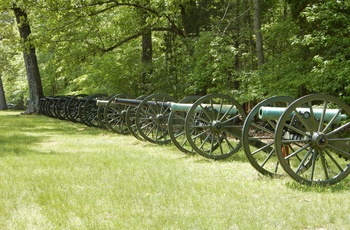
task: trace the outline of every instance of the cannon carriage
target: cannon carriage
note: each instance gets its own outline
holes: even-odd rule
[[[206,158],[217,160],[230,157],[239,151],[242,147],[247,158],[253,167],[259,172],[265,175],[271,176],[287,174],[299,183],[310,184],[334,184],[345,178],[350,172],[349,166],[350,150],[350,109],[348,105],[333,97],[325,95],[310,95],[297,99],[289,97],[275,97],[269,98],[259,103],[247,114],[239,103],[228,95],[217,94],[202,96],[192,96],[179,101],[167,94],[156,94],[135,98],[129,95],[121,94],[110,96],[100,94],[89,96],[84,95],[44,98],[41,103],[41,110],[44,115],[83,123],[90,126],[105,128],[119,134],[131,134],[139,139],[158,144],[167,144],[171,142],[181,151],[188,154],[197,153]]]
[[[152,143],[163,144],[169,143],[171,141],[167,134],[167,121],[170,111],[165,107],[163,105],[165,101],[176,101],[176,99],[166,94],[154,94],[147,96],[143,96],[136,99],[132,99],[127,97],[119,97],[117,96],[108,101],[104,100],[99,100],[95,103],[99,106],[105,105],[104,117],[110,127],[113,122],[113,129],[122,134],[130,133],[137,138],[140,139],[146,140]],[[113,108],[113,112],[111,112],[111,108]]]
[[[168,95],[160,94],[155,94],[144,98],[143,100],[119,98],[114,98],[114,104],[121,105],[126,105],[136,108],[135,113],[135,125],[141,137],[151,143],[164,144],[168,143],[173,139],[180,150],[186,152],[193,152],[193,150],[204,157],[212,159],[223,159],[231,156],[241,148],[240,138],[243,121],[246,115],[243,109],[237,101],[226,95],[210,95],[199,98],[195,103],[188,103],[191,98],[184,100],[180,103],[175,102],[176,100]],[[97,105],[106,104],[106,101],[97,101]],[[182,141],[185,136],[187,141]],[[180,139],[182,143],[178,142]]]
[[[242,133],[242,137],[245,153],[253,167],[263,174],[268,175],[274,175],[282,173],[280,168],[295,180],[300,183],[307,184],[319,184],[323,185],[334,184],[346,177],[350,172],[349,164],[350,152],[350,107],[346,104],[333,96],[315,94],[313,95],[308,95],[296,100],[286,97],[278,97],[267,99],[256,106],[250,113],[246,119]]]
[[[301,183],[310,184],[334,184],[346,177],[350,171],[349,165],[350,151],[350,106],[333,96],[315,94],[302,97],[289,105],[280,117],[278,121],[275,133],[275,147],[277,156],[280,163],[285,172],[295,180]],[[302,108],[301,112],[298,108]]]

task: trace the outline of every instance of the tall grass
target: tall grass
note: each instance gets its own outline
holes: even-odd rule
[[[124,136],[81,125],[40,116],[27,116],[12,112],[0,112],[0,229],[347,229],[350,224],[350,204],[349,193],[350,183],[348,178],[337,185],[326,187],[308,187],[293,182],[289,177],[267,178],[259,175],[250,165],[241,151],[229,160],[221,161],[207,160],[200,156],[188,156],[180,152],[173,145],[159,146],[137,140],[131,136]]]

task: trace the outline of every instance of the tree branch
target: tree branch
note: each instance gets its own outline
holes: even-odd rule
[[[144,32],[145,31],[140,31],[136,33],[132,35],[131,35],[117,43],[112,46],[108,47],[109,48],[102,49],[102,52],[109,52],[126,43],[141,36]],[[162,31],[173,32],[182,36],[183,36],[182,31],[181,32],[180,30],[181,34],[179,34],[177,29],[176,28],[166,27],[155,27],[150,30],[152,31]]]
[[[128,37],[117,43],[112,46],[105,49],[102,49],[102,52],[108,52],[113,50],[127,42],[137,38],[141,36],[143,33],[144,32],[140,32],[133,34]]]
[[[163,13],[159,13],[159,12],[151,8],[144,5],[137,4],[133,3],[121,3],[115,0],[111,0],[107,1],[101,1],[94,3],[92,3],[84,6],[92,6],[108,4],[113,3],[115,4],[109,6],[104,9],[102,9],[99,11],[94,12],[88,15],[90,16],[94,16],[100,13],[102,13],[106,11],[115,7],[122,6],[126,6],[133,7],[137,8],[142,9],[151,13],[155,15],[159,18],[161,18],[163,15],[171,25],[171,29],[169,29],[165,30],[163,27],[163,31],[171,31],[183,37],[185,36],[183,30],[176,26],[175,22],[170,18],[170,16]]]

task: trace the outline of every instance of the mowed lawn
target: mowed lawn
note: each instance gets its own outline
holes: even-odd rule
[[[269,178],[259,175],[246,159],[243,152],[238,153],[230,159],[223,161],[209,160],[197,155],[189,156],[182,153],[172,145],[159,146],[137,140],[133,137],[114,134],[108,131],[37,115],[19,115],[20,112],[6,112],[0,111],[0,229],[165,229],[349,229],[350,223],[350,177],[337,184],[327,187],[309,187],[298,184],[287,176],[278,178]]]

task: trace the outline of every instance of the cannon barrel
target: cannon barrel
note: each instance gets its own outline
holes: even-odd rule
[[[259,110],[259,118],[262,119],[278,120],[282,114],[283,114],[286,109],[285,107],[261,107]],[[333,117],[337,115],[335,119],[335,123],[339,123],[341,119],[342,120],[347,119],[347,115],[341,114],[340,113],[339,109],[326,109],[326,112],[324,116],[324,120],[325,122],[329,122]],[[296,108],[296,109],[299,114],[303,114],[304,117],[307,118],[307,116],[310,116],[310,109],[308,108]],[[314,108],[313,111],[315,118],[319,120],[324,110],[320,108]],[[291,119],[294,114],[294,113],[295,112],[291,113],[290,118]]]
[[[117,98],[111,103],[118,104],[132,106],[136,107],[144,100],[133,99]],[[106,106],[109,101],[110,100],[97,100],[96,103],[97,106]]]
[[[133,99],[120,98],[116,98],[115,101],[116,104],[120,104],[125,105],[133,106],[137,107],[143,100]]]
[[[184,112],[186,112],[190,110],[190,108],[194,105],[191,103],[178,103],[170,102],[152,101],[148,101],[147,104],[152,105],[156,105],[168,108],[169,106],[171,110],[171,111]],[[232,105],[212,104],[202,104],[201,107],[197,107],[195,111],[199,111],[203,109],[201,108],[206,108],[210,109],[212,107],[216,110],[220,110],[222,114],[223,113],[227,113],[232,115],[234,114],[238,114],[238,111],[236,107]],[[135,106],[135,107],[141,104],[142,100],[117,98],[114,103],[117,104],[127,105],[131,106]],[[109,100],[97,100],[96,104],[99,105],[107,105],[108,101]]]
[[[102,105],[100,106],[106,106],[109,101],[107,100],[97,100],[96,103],[97,107],[98,106]]]
[[[205,108],[208,108],[209,110],[212,108],[223,113],[227,113],[232,115],[236,114],[240,113],[239,112],[235,106],[226,104],[227,105],[217,104],[201,104],[201,106],[200,107],[196,107],[195,111],[200,111]],[[194,104],[186,103],[170,103],[170,105],[171,111],[184,112],[188,112],[193,105]]]

